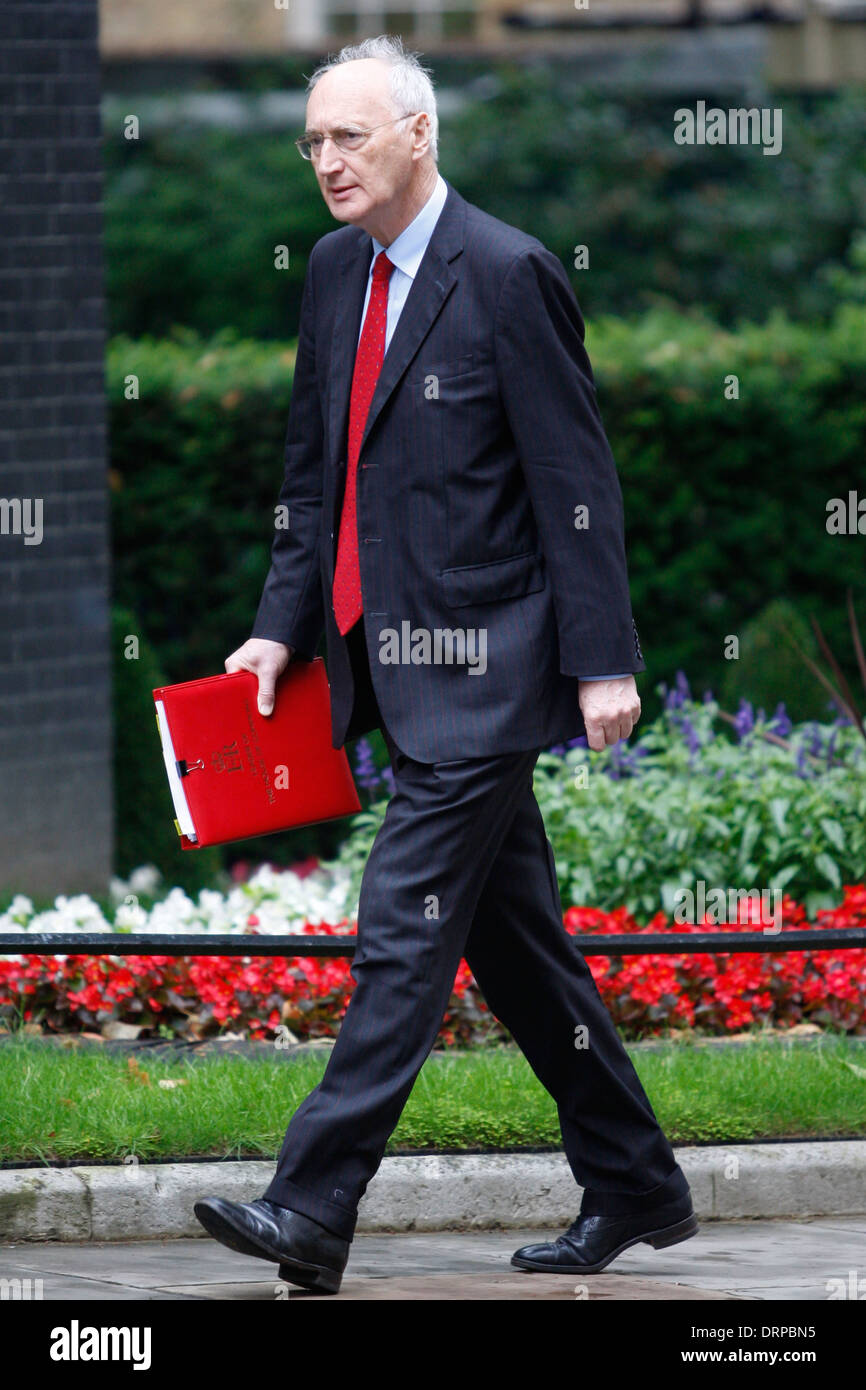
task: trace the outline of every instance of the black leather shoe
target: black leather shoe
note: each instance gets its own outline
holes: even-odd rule
[[[194,1204],[194,1214],[210,1235],[234,1251],[279,1263],[279,1278],[317,1292],[337,1293],[348,1258],[350,1242],[337,1236],[309,1217],[261,1198],[248,1203],[238,1203],[217,1197],[203,1198]]]
[[[599,1273],[628,1247],[641,1242],[647,1243],[658,1249],[683,1241],[696,1233],[699,1229],[689,1196],[642,1212],[625,1215],[579,1215],[567,1232],[552,1242],[527,1245],[518,1249],[512,1257],[511,1264],[520,1269],[575,1275]]]

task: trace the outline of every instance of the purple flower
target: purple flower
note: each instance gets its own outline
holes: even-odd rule
[[[620,741],[610,747],[610,758],[604,769],[607,775],[613,780],[621,780],[625,777],[636,776],[640,771],[640,760],[647,755],[648,751],[645,747],[639,746],[629,747],[625,741]]]
[[[686,677],[683,671],[677,670],[674,689],[669,691],[666,685],[661,686],[665,694],[664,706],[667,711],[681,708],[684,703],[691,700],[690,688]]]
[[[784,702],[780,702],[777,706],[773,717],[768,726],[769,731],[781,737],[787,737],[792,731],[792,723],[786,711]]]
[[[702,745],[700,738],[694,726],[687,716],[683,715],[680,721],[680,729],[692,755],[701,749]]]
[[[753,708],[750,702],[742,697],[738,711],[734,718],[734,726],[738,737],[741,741],[753,730],[755,721]]]
[[[368,739],[360,738],[356,748],[356,777],[359,784],[367,790],[374,790],[378,785],[380,780],[371,746]]]
[[[626,761],[623,750],[619,742],[611,746],[609,760],[604,770],[612,780],[620,780]]]

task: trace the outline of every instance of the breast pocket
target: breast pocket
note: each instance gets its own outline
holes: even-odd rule
[[[468,353],[446,361],[432,361],[426,362],[420,354],[406,379],[407,385],[411,388],[433,395],[443,382],[450,381],[473,371],[475,358],[474,353]]]
[[[450,607],[492,602],[522,596],[542,589],[546,581],[543,555],[529,552],[486,563],[450,568],[442,571],[441,576],[446,602]]]

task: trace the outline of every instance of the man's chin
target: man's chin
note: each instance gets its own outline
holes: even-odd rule
[[[349,196],[342,198],[327,197],[326,201],[333,216],[339,220],[356,224],[366,213],[367,207],[362,198],[358,196],[358,190],[354,189]]]

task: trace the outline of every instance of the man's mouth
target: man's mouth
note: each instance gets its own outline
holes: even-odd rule
[[[354,190],[355,185],[348,185],[350,186],[332,187],[330,190],[332,196],[337,197],[344,196]]]

